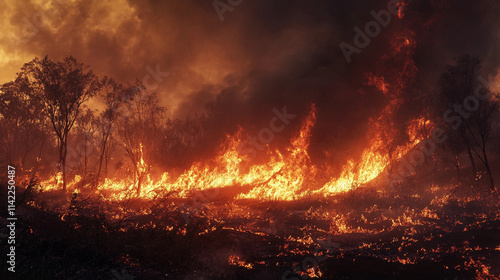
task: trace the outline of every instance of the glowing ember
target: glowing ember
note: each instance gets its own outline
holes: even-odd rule
[[[246,262],[241,260],[239,256],[235,255],[231,255],[228,260],[229,265],[233,265],[243,267],[248,269],[252,269],[255,267],[250,263],[246,263]]]

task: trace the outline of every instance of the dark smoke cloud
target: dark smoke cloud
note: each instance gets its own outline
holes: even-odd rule
[[[437,79],[445,65],[458,56],[467,53],[480,56],[484,61],[484,71],[495,74],[499,62],[498,45],[500,3],[496,1],[480,1],[414,0],[408,6],[402,19],[393,18],[390,24],[358,55],[353,55],[353,63],[347,63],[339,47],[340,42],[353,43],[355,25],[364,28],[366,23],[373,20],[370,11],[385,9],[388,1],[300,1],[296,0],[260,1],[245,0],[232,11],[224,13],[224,22],[220,21],[211,1],[190,0],[186,1],[83,1],[61,0],[55,15],[49,17],[33,36],[15,49],[6,41],[1,48],[11,59],[0,65],[2,74],[13,75],[16,67],[36,56],[48,55],[57,60],[69,54],[88,64],[99,74],[111,76],[122,82],[132,82],[149,74],[145,67],[159,68],[171,74],[156,88],[171,117],[183,118],[197,114],[209,114],[215,144],[226,133],[235,131],[238,125],[245,127],[250,134],[255,134],[268,123],[272,115],[272,109],[287,106],[288,110],[301,116],[271,143],[280,147],[296,132],[311,103],[318,106],[318,120],[314,130],[312,154],[314,158],[323,158],[327,150],[338,159],[359,154],[365,145],[371,119],[379,115],[390,98],[375,87],[367,84],[368,73],[373,73],[396,77],[404,60],[394,56],[392,43],[397,36],[411,34],[416,42],[414,51],[408,57],[417,68],[415,79],[408,79],[409,85],[401,90],[400,96],[402,104],[395,116],[397,121],[404,122],[418,115],[425,104],[415,95],[415,91],[431,96],[436,94]],[[25,25],[24,17],[33,22],[33,16],[42,9],[41,1],[8,1],[3,5],[4,29],[14,34],[22,34]],[[211,111],[206,111],[207,103],[211,105]],[[387,80],[391,85],[397,81]]]

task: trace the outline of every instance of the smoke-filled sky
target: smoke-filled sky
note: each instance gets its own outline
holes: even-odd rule
[[[414,0],[399,7],[400,17],[393,16],[391,22],[358,54],[353,54],[351,64],[347,62],[339,46],[342,41],[353,45],[356,25],[362,29],[374,18],[369,11],[387,9],[388,1],[351,0],[347,1],[250,0],[232,1],[177,0],[151,1],[114,0],[110,1],[78,0],[45,1],[41,0],[5,0],[0,3],[0,83],[11,81],[24,62],[47,55],[55,61],[70,54],[88,65],[100,76],[110,76],[122,82],[133,82],[137,79],[142,80],[158,68],[160,72],[170,73],[162,76],[156,88],[171,117],[184,117],[202,113],[207,102],[218,97],[215,107],[221,122],[221,127],[237,124],[246,125],[256,131],[272,118],[272,109],[287,106],[289,112],[303,116],[313,101],[318,107],[318,122],[315,133],[316,143],[341,143],[340,139],[363,139],[370,119],[378,115],[387,102],[387,94],[370,82],[370,77],[384,77],[390,91],[401,91],[397,94],[405,103],[402,107],[406,116],[418,115],[418,103],[414,101],[415,90],[431,96],[436,92],[437,80],[445,65],[458,56],[466,54],[477,55],[482,59],[484,73],[495,75],[499,62],[500,2],[495,0],[470,1],[460,0]],[[229,5],[231,10],[218,14],[214,3]]]

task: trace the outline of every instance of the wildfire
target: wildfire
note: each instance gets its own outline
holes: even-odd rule
[[[180,197],[188,197],[195,191],[236,186],[248,186],[252,188],[245,193],[240,193],[236,199],[250,199],[290,201],[316,194],[327,196],[333,194],[347,191],[367,183],[376,178],[387,168],[391,161],[391,155],[383,152],[384,141],[381,134],[384,129],[380,128],[386,116],[376,118],[371,138],[372,144],[363,152],[359,161],[349,160],[342,170],[339,176],[331,178],[326,184],[314,191],[310,190],[318,178],[318,168],[312,164],[307,150],[310,143],[311,131],[316,121],[316,108],[313,104],[308,115],[305,119],[297,136],[291,140],[290,145],[283,154],[279,150],[267,151],[269,161],[264,164],[251,165],[245,156],[241,155],[239,149],[244,138],[244,132],[241,128],[232,136],[228,135],[226,141],[221,147],[219,155],[212,161],[194,163],[189,169],[175,179],[166,171],[157,181],[153,180],[148,172],[149,166],[144,160],[142,143],[140,147],[140,158],[137,164],[138,173],[143,176],[141,197],[148,199],[153,198],[161,192],[177,192]],[[106,178],[100,186],[101,192],[108,192],[113,200],[121,200],[131,195],[126,191],[132,189],[136,184],[128,179],[116,180]],[[431,124],[422,118],[412,122],[408,130],[410,142],[406,145],[398,147],[395,152],[397,159],[409,152],[421,140],[421,128]],[[41,184],[47,189],[55,189],[61,179],[57,175]],[[74,181],[68,184],[68,188],[78,188],[81,177],[77,176]],[[384,112],[390,112],[395,103],[390,103]]]
[[[326,163],[326,170],[321,170],[312,163],[308,153],[311,137],[311,132],[316,122],[316,106],[312,104],[309,113],[303,120],[297,135],[291,139],[290,144],[284,149],[270,150],[268,146],[266,152],[267,163],[254,164],[247,155],[242,154],[240,147],[244,144],[246,134],[242,127],[232,135],[227,135],[226,140],[221,146],[217,156],[210,160],[197,161],[180,175],[174,175],[169,171],[153,179],[150,173],[151,166],[143,152],[143,144],[139,145],[137,162],[134,163],[136,172],[133,179],[127,178],[115,179],[105,178],[98,182],[100,192],[112,200],[121,200],[130,197],[133,189],[137,189],[137,193],[141,198],[152,199],[162,193],[173,193],[182,198],[191,197],[198,191],[232,188],[241,189],[236,195],[236,199],[275,200],[288,201],[300,199],[311,196],[327,196],[352,190],[368,183],[378,177],[409,152],[421,141],[429,136],[433,124],[424,117],[417,118],[407,124],[407,142],[395,142],[398,132],[394,124],[394,114],[401,104],[401,94],[413,80],[418,70],[412,58],[416,43],[413,32],[397,34],[391,41],[392,51],[397,60],[402,60],[403,67],[390,73],[368,73],[366,85],[372,86],[382,93],[389,99],[379,115],[370,118],[370,129],[367,133],[367,144],[363,149],[359,157],[349,159],[338,173],[329,173],[331,163]],[[60,182],[59,174],[41,184],[48,190],[57,189]],[[83,186],[85,182],[79,177],[67,184],[69,190]],[[399,6],[400,17],[404,14],[407,3],[401,0]]]
[[[253,189],[248,194],[241,194],[238,198],[256,198],[282,200],[292,200],[305,195],[300,190],[305,180],[308,176],[314,176],[316,172],[316,167],[311,165],[309,156],[307,151],[309,144],[311,130],[315,123],[316,119],[316,107],[313,105],[309,114],[302,126],[299,135],[291,141],[291,146],[287,149],[288,155],[285,159],[278,151],[275,151],[281,158],[279,162],[272,162],[271,166],[277,166],[279,169],[272,168],[267,170],[262,166],[254,170],[260,170],[256,174],[265,178],[265,184],[261,184]]]
[[[141,142],[139,150],[140,154],[140,159],[137,163],[138,168],[139,172],[139,173],[143,173],[147,172],[148,167],[145,162],[144,160],[143,145]]]
[[[407,131],[410,141],[408,144],[396,148],[392,154],[388,152],[384,152],[384,141],[382,135],[382,131],[389,130],[392,128],[383,127],[381,124],[386,116],[381,116],[373,126],[375,128],[370,138],[374,139],[370,147],[363,152],[360,160],[356,164],[354,160],[349,160],[338,177],[331,180],[321,189],[315,192],[327,195],[335,193],[344,192],[352,189],[356,187],[367,183],[378,177],[389,165],[393,161],[398,160],[414,148],[423,138],[419,132],[421,128],[425,124],[429,126],[430,122],[423,119],[415,120]],[[384,110],[389,112],[391,110]],[[387,105],[392,106],[393,104]]]

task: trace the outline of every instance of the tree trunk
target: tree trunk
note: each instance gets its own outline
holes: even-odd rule
[[[65,193],[66,189],[65,182],[64,183],[65,166],[64,149],[64,145],[62,139],[58,139],[59,141],[59,171],[62,175],[63,179],[63,190]]]
[[[110,148],[106,149],[105,158],[104,172],[104,176],[107,177],[108,175],[108,170],[109,156],[110,158],[109,153],[109,149]]]
[[[495,188],[493,176],[491,169],[489,165],[488,159],[487,158],[486,149],[482,149],[482,151],[484,159],[484,163],[489,179],[490,188],[493,192],[495,189]]]
[[[87,180],[87,134],[85,134],[85,141],[84,145],[85,143],[84,150],[84,180]]]
[[[455,164],[457,172],[457,178],[460,183],[462,186],[463,188],[463,184],[461,178],[460,167],[460,163],[458,158],[458,154],[454,151],[453,151],[455,158]]]
[[[473,175],[473,179],[475,180],[477,175],[477,171],[474,159],[469,145],[467,145],[467,149],[468,153],[472,168]]]
[[[67,147],[67,142],[65,142],[63,148],[63,152],[61,161],[63,185],[63,192],[66,192],[66,163]]]
[[[99,165],[97,173],[95,180],[96,181],[94,185],[93,183],[93,186],[97,186],[97,185],[99,181],[102,168],[103,160],[105,156],[106,148],[109,136],[109,133],[110,129],[109,129],[106,136],[104,137],[101,149],[101,151],[99,159]],[[95,187],[93,188],[94,190],[95,188]]]

